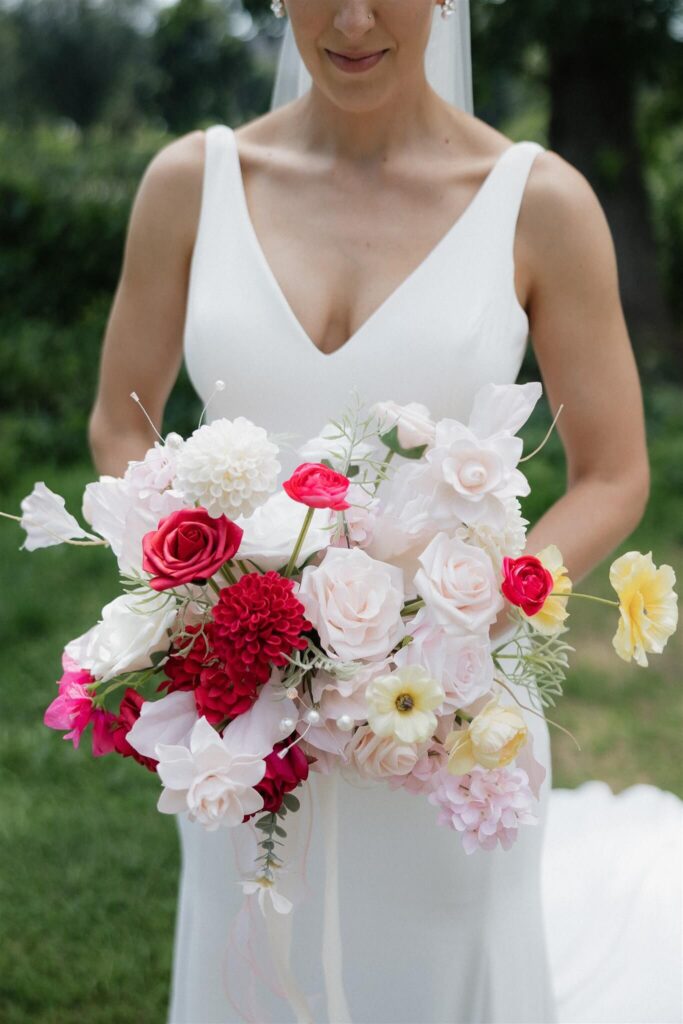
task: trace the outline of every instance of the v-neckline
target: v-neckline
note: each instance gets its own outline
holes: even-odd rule
[[[431,260],[436,257],[478,204],[482,195],[490,184],[507,154],[520,144],[513,143],[500,153],[480,186],[462,212],[426,255],[386,297],[341,346],[331,352],[325,353],[314,342],[295,313],[276,276],[266,256],[257,234],[248,205],[236,136],[231,126],[226,125],[229,132],[244,219],[256,253],[279,301],[301,339],[322,359],[326,360],[338,356],[368,330],[381,315],[407,291]]]

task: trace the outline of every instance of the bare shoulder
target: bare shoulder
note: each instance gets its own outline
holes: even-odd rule
[[[575,270],[581,265],[609,272],[614,259],[614,251],[611,233],[603,208],[591,184],[581,172],[559,154],[550,149],[537,156],[531,168],[520,211],[518,234],[527,262],[538,271],[543,268],[547,276],[563,273],[570,267]]]
[[[191,252],[194,243],[201,205],[202,188],[205,156],[205,132],[197,129],[166,144],[156,153],[147,166],[138,189],[133,216],[142,223],[143,228],[155,234],[162,230],[168,239],[169,232],[182,248]]]

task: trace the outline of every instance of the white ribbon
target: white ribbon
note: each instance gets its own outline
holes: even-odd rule
[[[325,887],[323,913],[323,931],[322,954],[327,997],[329,1024],[350,1024],[351,1020],[343,985],[343,967],[339,903],[338,870],[338,832],[337,777],[336,773],[318,776],[318,790],[320,795],[321,825],[323,832],[325,855]]]

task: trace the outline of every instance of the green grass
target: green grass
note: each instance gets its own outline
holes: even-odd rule
[[[0,523],[1,615],[3,646],[0,728],[0,768],[3,799],[0,816],[0,1019],[6,1024],[161,1024],[165,1018],[169,982],[178,870],[175,821],[155,811],[158,780],[129,759],[91,759],[88,741],[78,752],[42,725],[43,711],[56,692],[62,646],[94,623],[103,604],[118,593],[114,562],[103,550],[56,548],[29,554],[18,550],[22,535],[14,523]],[[679,666],[683,658],[683,636],[674,636],[663,657],[652,657],[650,671],[620,662],[610,646],[617,619],[611,609],[576,600],[571,606],[573,628],[568,640],[577,648],[563,698],[550,716],[575,733],[583,752],[558,730],[552,729],[554,786],[574,786],[589,778],[605,779],[616,791],[638,782],[648,782],[683,795],[679,742],[683,727]],[[657,501],[634,536],[621,549],[653,550],[655,561],[681,565],[679,498],[658,484]],[[66,471],[44,470],[43,480],[67,498],[67,507],[77,513],[83,485],[92,476],[85,466]],[[537,502],[548,501],[562,486],[561,468],[552,460],[527,464]],[[42,472],[34,467],[0,502],[1,509],[12,513]],[[610,559],[581,584],[582,590],[608,596],[607,569]],[[676,519],[669,531],[662,525],[668,516]]]

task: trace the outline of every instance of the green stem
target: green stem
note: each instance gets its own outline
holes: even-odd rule
[[[285,569],[284,576],[289,577],[294,569],[306,535],[314,514],[314,509],[310,506],[307,511],[293,551]]]
[[[617,607],[619,607],[619,602],[614,600],[607,599],[588,594],[572,591],[567,594],[561,594],[558,592],[552,592],[547,596],[580,597]]]
[[[385,479],[385,471],[396,453],[393,450],[388,448],[385,456],[375,480],[374,485],[374,491],[377,491],[383,479]]]
[[[213,589],[216,594],[220,594],[221,589],[217,582],[211,577],[207,581],[208,585]]]
[[[418,611],[423,607],[425,603],[423,599],[418,599],[405,604],[400,614],[404,615],[411,614]]]
[[[229,564],[226,563],[222,565],[220,570],[225,579],[230,583],[233,584],[237,582],[237,579],[234,574]]]

